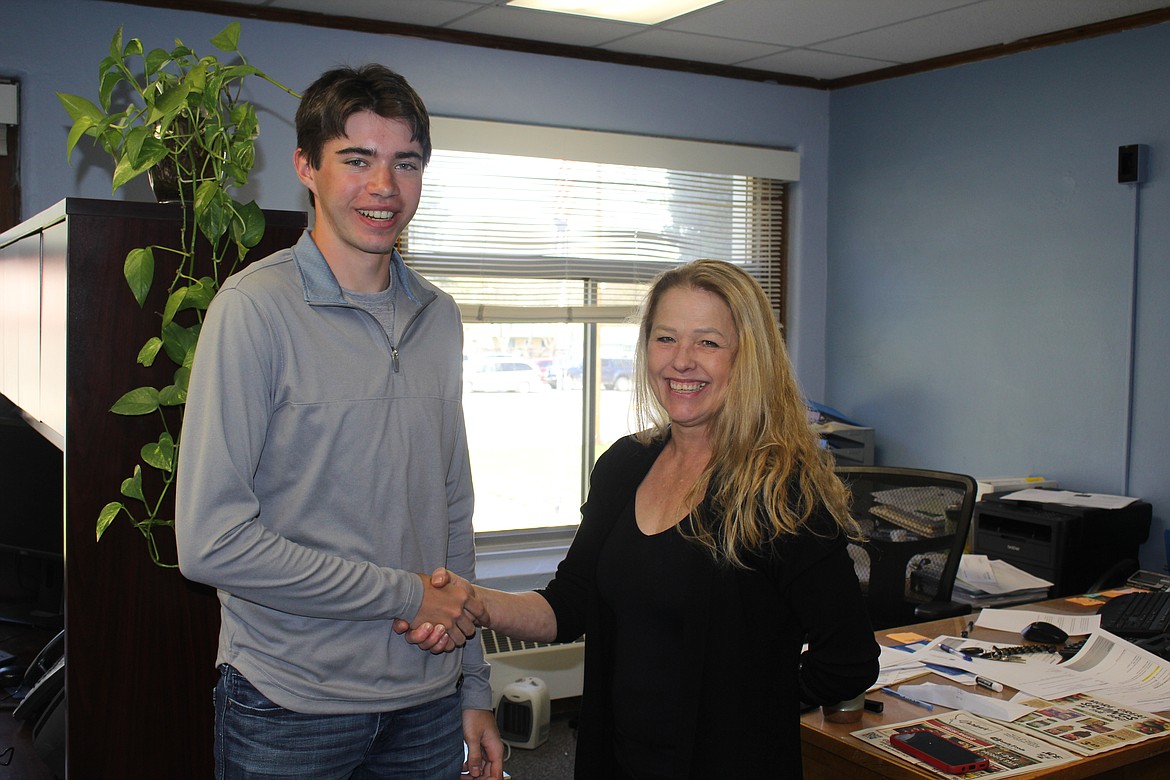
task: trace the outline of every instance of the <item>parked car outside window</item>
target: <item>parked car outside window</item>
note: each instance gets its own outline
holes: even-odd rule
[[[601,360],[601,384],[604,389],[623,391],[629,391],[632,386],[634,363],[632,358],[603,358]],[[566,373],[571,387],[580,388],[582,381],[582,366],[579,364],[568,369]]]
[[[464,389],[470,392],[534,392],[543,389],[545,385],[540,369],[532,362],[511,358],[488,358],[469,362],[464,371]]]

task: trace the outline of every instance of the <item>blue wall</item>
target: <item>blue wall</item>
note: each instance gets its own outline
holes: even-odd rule
[[[1141,555],[1147,569],[1165,567],[1163,533],[1170,504],[1170,261],[1170,24],[831,93],[831,119],[826,401],[876,427],[880,463],[950,469],[980,476],[1043,474],[1072,489],[1143,497],[1154,505],[1155,528]],[[1152,157],[1148,183],[1139,186],[1116,183],[1118,146],[1147,143]],[[1132,433],[1128,436],[1130,338],[1135,345]],[[1134,259],[1137,263],[1136,334],[1130,335]]]

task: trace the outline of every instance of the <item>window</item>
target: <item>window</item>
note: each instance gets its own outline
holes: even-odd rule
[[[765,286],[783,323],[783,301],[785,180],[795,180],[798,160],[792,152],[436,118],[433,127],[435,151],[426,172],[422,204],[401,240],[406,261],[452,295],[460,305],[465,325],[464,399],[476,494],[476,532],[488,533],[575,526],[592,462],[614,441],[631,430],[630,402],[637,308],[651,280],[661,271],[697,257],[714,257],[743,263]]]

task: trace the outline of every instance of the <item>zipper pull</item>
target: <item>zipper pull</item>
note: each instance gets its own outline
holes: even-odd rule
[[[399,373],[400,366],[399,359],[399,353],[396,347],[391,344],[392,361],[392,365],[394,373]]]

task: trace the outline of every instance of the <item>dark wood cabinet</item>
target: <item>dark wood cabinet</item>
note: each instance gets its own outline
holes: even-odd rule
[[[174,366],[141,367],[134,362],[140,346],[157,331],[165,297],[158,291],[139,311],[123,277],[123,261],[129,249],[150,244],[175,245],[184,214],[177,205],[70,199],[0,235],[0,392],[21,408],[24,418],[62,452],[64,487],[64,621],[66,636],[67,761],[70,778],[207,778],[212,776],[212,694],[218,626],[218,604],[214,590],[188,582],[177,571],[152,564],[141,535],[128,523],[116,520],[99,543],[95,538],[95,520],[105,503],[118,499],[120,480],[130,476],[141,445],[158,437],[158,419],[117,417],[107,410],[118,397],[137,386],[166,384]],[[253,260],[295,243],[307,223],[304,212],[266,212],[267,229],[263,243],[249,254]],[[173,549],[163,555],[173,562]]]

